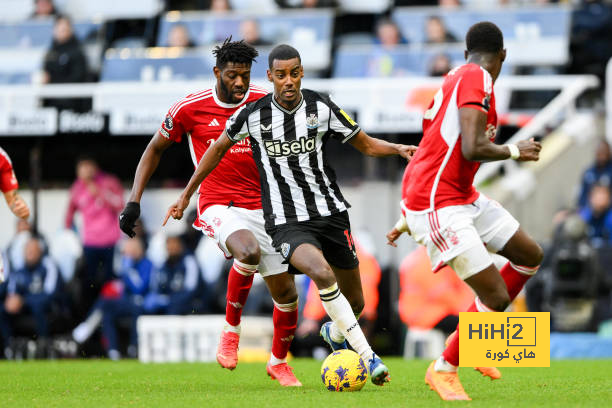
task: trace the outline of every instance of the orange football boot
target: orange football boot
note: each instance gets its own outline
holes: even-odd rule
[[[475,367],[475,370],[479,371],[482,375],[488,377],[492,380],[500,379],[502,375],[500,371],[500,370],[495,367]],[[456,336],[456,331],[453,331],[447,338],[445,342],[445,346],[449,346],[448,345],[453,337]]]
[[[438,372],[434,370],[435,362],[434,360],[428,368],[425,378],[425,382],[429,385],[432,390],[436,391],[443,400],[470,400],[472,399],[468,396],[460,382],[457,372]]]
[[[266,368],[268,374],[274,381],[274,379],[278,380],[281,386],[290,387],[299,387],[303,385],[295,376],[292,370],[294,370],[286,363],[280,363],[282,364],[272,365],[268,364]]]
[[[216,357],[219,364],[223,367],[231,370],[235,369],[238,361],[238,354],[237,354],[240,336],[237,333],[225,331],[222,331],[220,342],[217,350]]]

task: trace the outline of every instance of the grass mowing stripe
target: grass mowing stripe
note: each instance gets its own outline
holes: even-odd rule
[[[429,361],[386,358],[385,362],[390,369],[392,381],[383,387],[377,387],[370,383],[359,393],[332,393],[325,389],[320,378],[320,362],[308,359],[297,359],[290,362],[304,387],[287,389],[280,386],[266,375],[264,363],[240,363],[235,371],[222,370],[216,363],[142,364],[135,361],[110,362],[97,360],[0,362],[0,406],[13,407],[99,407],[128,406],[163,407],[186,406],[227,407],[293,407],[297,408],[372,407],[416,407],[449,406],[424,384],[424,374]],[[607,406],[612,398],[612,360],[565,360],[551,362],[551,368],[502,368],[503,378],[497,381],[491,381],[472,369],[462,368],[459,373],[464,387],[473,400],[469,405],[476,407],[568,407]]]

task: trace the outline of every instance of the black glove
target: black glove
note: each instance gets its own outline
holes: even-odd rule
[[[140,215],[140,204],[137,202],[128,202],[119,217],[119,221],[120,229],[127,235],[132,239],[136,234],[133,229],[136,221]]]

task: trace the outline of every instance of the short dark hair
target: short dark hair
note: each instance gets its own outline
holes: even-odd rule
[[[223,69],[229,62],[240,64],[250,65],[257,60],[254,59],[259,55],[257,50],[252,46],[243,40],[237,41],[232,41],[232,37],[230,36],[220,45],[215,47],[212,52],[216,59],[216,65],[219,69]]]
[[[503,49],[503,35],[501,31],[494,23],[488,22],[480,22],[471,26],[466,36],[466,46],[469,53],[481,52],[482,53],[490,53],[492,54],[497,53]]]
[[[301,58],[299,52],[293,47],[289,45],[285,44],[281,44],[272,49],[268,57],[269,68],[272,69],[273,64],[274,60],[289,60],[297,57],[301,64]]]

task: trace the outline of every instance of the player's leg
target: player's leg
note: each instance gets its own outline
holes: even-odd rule
[[[293,266],[310,277],[317,286],[324,307],[327,313],[353,348],[369,365],[372,382],[378,385],[382,385],[389,380],[388,369],[373,351],[367,341],[358,323],[350,304],[343,294],[338,285],[332,268],[325,259],[322,250],[310,243],[305,243],[298,246],[290,256],[290,261]]]
[[[226,322],[217,351],[217,360],[222,367],[232,369],[236,368],[238,357],[237,353],[240,335],[240,324],[242,309],[247,299],[253,280],[253,276],[258,268],[260,257],[260,248],[256,238],[249,228],[248,224],[236,209],[218,205],[207,208],[201,215],[200,220],[204,233],[216,240],[227,257],[234,256],[234,262],[229,272],[226,302]]]
[[[271,274],[264,277],[266,283],[274,301],[273,318],[274,329],[270,359],[267,365],[267,371],[272,379],[277,379],[282,386],[302,386],[301,382],[294,376],[293,369],[287,363],[286,358],[297,327],[298,315],[298,297],[293,275],[291,275],[285,271],[277,274]]]

